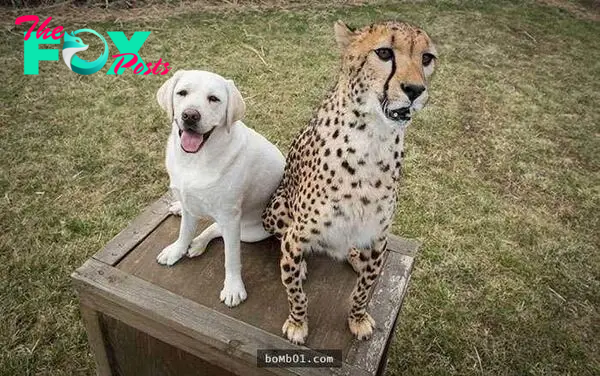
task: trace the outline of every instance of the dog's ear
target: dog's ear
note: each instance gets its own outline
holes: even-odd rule
[[[179,70],[160,87],[156,94],[157,100],[161,108],[166,111],[169,117],[170,121],[172,121],[174,117],[173,100],[173,92],[176,84],[185,71]]]
[[[241,94],[237,88],[232,80],[227,80],[228,100],[226,113],[226,117],[227,125],[228,129],[237,121],[242,119],[245,113],[246,106]]]
[[[334,27],[335,38],[339,48],[344,51],[353,40],[356,35],[354,31],[350,28],[343,22],[343,21],[339,20],[335,22]]]

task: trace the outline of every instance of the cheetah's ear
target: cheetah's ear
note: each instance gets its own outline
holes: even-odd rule
[[[337,43],[340,49],[345,50],[352,41],[355,36],[354,31],[347,26],[343,21],[339,20],[334,23],[334,30]]]

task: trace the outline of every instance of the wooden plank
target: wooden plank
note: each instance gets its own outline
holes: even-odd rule
[[[402,308],[410,283],[411,278],[412,274],[412,270],[408,276],[406,283],[407,287],[405,289],[401,304],[399,308],[399,311],[392,325],[392,329],[387,340],[387,342],[383,351],[383,355],[381,360],[380,360],[376,376],[383,376],[387,367],[388,358],[389,354],[389,349],[393,340],[394,341],[397,324],[400,317],[399,313]],[[413,266],[414,268],[414,261]]]
[[[90,259],[72,275],[82,302],[160,340],[187,351],[212,363],[226,366],[230,372],[246,375],[261,375],[267,372],[280,375],[295,375],[310,376],[323,375],[323,369],[309,368],[280,369],[276,368],[260,369],[255,367],[257,349],[301,349],[306,347],[293,345],[281,337],[275,336],[177,295],[157,286],[93,259]],[[369,374],[345,363],[342,369],[328,369],[331,375],[365,375]]]
[[[141,375],[148,376],[177,376],[181,375],[192,376],[233,376],[236,375],[226,370],[167,343],[159,340],[124,323],[107,315],[100,315],[103,329],[108,347],[111,354],[111,362],[114,374],[122,376],[137,376]]]
[[[109,317],[148,335],[180,349],[208,362],[214,364],[220,364],[225,370],[238,374],[245,371],[248,367],[247,362],[231,357],[228,352],[217,349],[195,338],[187,336],[185,332],[180,332],[163,323],[141,315],[129,309],[123,307],[111,300],[84,289],[81,292],[81,301],[88,305],[92,306],[100,312],[101,312],[103,317]],[[247,372],[251,376],[261,376],[265,373],[253,372]],[[112,353],[112,349],[109,350],[109,360]],[[115,366],[115,360],[109,362]]]
[[[155,229],[163,220],[169,216],[170,194],[165,194],[160,198],[148,207],[138,216],[122,231],[111,240],[107,244],[104,248],[97,253],[92,257],[109,265],[114,265]]]
[[[402,238],[395,235],[390,234],[388,238],[388,245],[387,247],[390,251],[410,256],[415,257],[417,251],[420,245],[420,243],[414,240]]]
[[[368,306],[368,310],[376,322],[377,326],[370,341],[354,341],[351,349],[345,361],[372,374],[376,373],[380,363],[383,359],[388,340],[393,330],[403,299],[408,283],[414,260],[411,256],[404,255],[394,252],[389,252],[385,269],[380,276]]]
[[[103,334],[100,325],[99,317],[97,311],[84,304],[80,304],[80,309],[82,320],[86,329],[89,344],[95,359],[96,367],[96,374],[99,376],[111,376],[112,374],[107,353]]]

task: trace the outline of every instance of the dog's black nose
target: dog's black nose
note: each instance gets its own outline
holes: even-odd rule
[[[201,116],[199,112],[197,110],[193,109],[185,109],[182,114],[182,118],[183,122],[187,125],[193,125],[197,123],[200,120]]]
[[[401,88],[407,96],[411,102],[415,100],[417,98],[425,91],[425,87],[423,85],[407,84],[401,84]]]

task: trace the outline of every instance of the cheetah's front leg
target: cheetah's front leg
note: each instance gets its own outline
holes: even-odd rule
[[[349,327],[351,331],[357,338],[361,340],[370,338],[376,323],[366,311],[367,301],[371,289],[380,273],[383,260],[383,256],[387,245],[387,236],[381,236],[374,243],[371,249],[367,250],[360,250],[359,255],[352,260],[352,265],[358,273],[358,277],[357,282],[351,296],[352,300],[352,304],[348,320]]]
[[[283,334],[292,342],[296,344],[303,344],[308,334],[307,311],[307,298],[302,287],[302,281],[305,277],[305,266],[303,258],[303,250],[293,229],[288,229],[285,234],[281,243],[282,257],[280,262],[281,272],[281,279],[288,295],[289,311],[289,315],[282,328]]]

